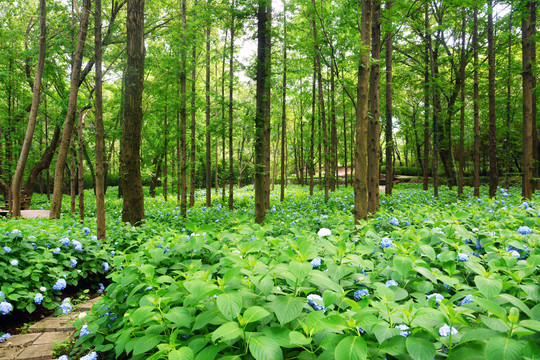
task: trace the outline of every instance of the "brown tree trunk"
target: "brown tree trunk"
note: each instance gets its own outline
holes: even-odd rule
[[[187,9],[186,0],[182,0],[182,23],[183,27],[181,53],[181,67],[180,74],[181,94],[180,115],[181,121],[180,148],[181,158],[180,163],[181,197],[181,201],[180,208],[182,217],[186,217],[187,213],[187,161],[186,157],[187,151],[186,133],[187,123],[187,104],[186,87],[187,69],[186,65],[187,61],[187,52],[186,54],[187,44],[186,36],[187,28],[187,21],[186,17]]]
[[[286,107],[286,98],[287,76],[287,18],[286,20],[287,14],[286,4],[284,1],[283,29],[284,27],[283,50],[283,71],[282,94],[282,131],[281,154],[281,176],[280,197],[280,201],[283,202],[285,197],[285,193],[286,177],[287,176],[285,160],[286,158],[286,133],[287,124]]]
[[[21,151],[12,183],[12,217],[21,217],[21,190],[24,175],[24,171],[30,150],[35,128],[40,98],[42,76],[44,67],[46,44],[46,4],[45,0],[40,0],[40,36],[38,62],[34,79],[33,90],[33,95],[30,113],[26,132]]]
[[[312,103],[311,126],[310,145],[309,172],[310,182],[309,180],[310,192],[310,196],[312,196],[314,191],[314,176],[315,158],[314,154],[315,140],[315,122],[316,100],[316,92],[317,70],[317,62],[316,57],[314,54],[313,72],[312,95]],[[316,24],[313,20],[314,34],[316,31]]]
[[[459,158],[458,181],[458,196],[463,193],[464,181],[465,152],[464,145],[465,119],[465,69],[466,65],[465,52],[465,39],[466,23],[465,8],[462,8],[462,18],[461,51],[460,68],[459,73],[460,95],[460,127],[459,150]]]
[[[230,60],[229,79],[229,134],[228,132],[229,138],[229,190],[228,205],[230,210],[234,209],[234,190],[233,192],[234,184],[233,151],[233,100],[234,78],[234,42],[235,30],[234,26],[235,14],[234,15],[235,7],[235,0],[232,0],[232,8],[231,31]]]
[[[357,90],[356,113],[356,135],[354,163],[354,183],[353,181],[355,199],[354,220],[354,224],[357,225],[359,221],[367,217],[367,179],[368,161],[367,148],[368,114],[369,92],[369,74],[370,54],[369,50],[371,45],[371,12],[372,2],[369,0],[362,0],[361,29],[361,39],[362,47],[359,64]]]
[[[533,187],[532,181],[533,173],[533,129],[535,125],[533,122],[533,101],[534,81],[533,66],[534,40],[536,21],[535,17],[536,7],[536,1],[530,0],[526,3],[525,13],[522,18],[522,50],[523,56],[522,60],[523,108],[523,167],[522,190],[522,196],[528,199],[532,199]]]
[[[426,2],[425,8],[426,34],[429,57],[430,73],[430,78],[432,83],[433,111],[432,115],[433,121],[432,125],[433,139],[433,152],[432,161],[433,167],[432,172],[434,192],[434,196],[438,198],[438,168],[439,146],[439,125],[438,121],[439,111],[439,106],[438,91],[436,83],[437,73],[437,55],[432,46],[431,31],[429,17],[428,5]]]
[[[77,156],[74,144],[72,138],[71,147],[70,145],[71,150],[70,165],[69,169],[70,173],[70,212],[74,215],[76,208],[76,189],[77,177],[76,160],[75,160]]]
[[[105,142],[104,135],[103,112],[102,81],[102,34],[101,5],[101,0],[96,0],[95,5],[95,61],[96,65],[95,76],[95,137],[96,177],[95,181],[96,197],[96,208],[97,236],[100,241],[105,241],[106,237],[106,227],[104,199],[105,193]]]
[[[191,90],[192,94],[191,101],[191,149],[190,160],[191,164],[190,175],[190,199],[189,206],[192,207],[195,205],[195,194],[196,172],[196,104],[196,73],[197,67],[196,65],[197,53],[196,36],[194,35],[192,39],[193,44],[192,51],[192,86]],[[194,9],[197,5],[197,1],[195,0],[194,5]],[[193,16],[196,16],[195,12]]]
[[[169,132],[168,115],[168,86],[166,86],[165,91],[165,95],[164,118],[164,148],[163,152],[164,156],[163,173],[162,194],[163,192],[164,201],[167,202],[168,200],[168,148],[169,150],[168,143]]]
[[[78,136],[78,198],[78,207],[80,220],[83,221],[84,219],[84,154],[83,129],[84,119],[86,116],[88,110],[81,109],[79,113]]]
[[[206,206],[207,208],[211,207],[211,144],[210,121],[210,25],[207,25],[206,30],[206,76],[205,89],[206,105],[205,109],[206,129],[206,194]]]
[[[479,86],[478,63],[478,9],[476,6],[474,9],[473,49],[474,65],[473,64],[474,72],[473,97],[474,108],[473,112],[474,122],[474,153],[473,157],[474,169],[474,190],[473,194],[476,198],[480,196],[479,188],[480,186],[480,142],[479,135],[480,137],[479,122]]]
[[[392,70],[393,34],[391,30],[387,33],[385,41],[386,45],[385,66],[386,64],[386,115],[385,113],[386,125],[385,131],[386,151],[385,155],[386,163],[386,168],[385,195],[392,195],[393,183],[394,183],[393,156],[393,122],[392,118],[393,114],[392,97]],[[391,0],[386,3],[386,11],[390,12],[393,6],[393,0]]]
[[[380,23],[381,13],[381,7],[380,2],[376,0],[372,10],[372,34],[371,59],[369,98],[369,103],[368,142],[368,213],[373,214],[379,211],[379,168],[380,138],[380,64],[381,36],[381,27]]]
[[[269,183],[267,179],[269,174],[269,161],[265,158],[269,155],[270,115],[270,97],[271,45],[271,21],[272,5],[270,0],[258,0],[258,11],[257,16],[258,24],[257,35],[258,41],[257,64],[256,112],[255,123],[255,223],[264,223],[266,215],[267,206],[266,195]]]
[[[77,98],[82,60],[87,32],[89,16],[91,5],[91,0],[84,0],[83,10],[81,16],[80,29],[76,49],[73,57],[71,81],[69,97],[66,120],[65,119],[60,147],[56,162],[53,195],[49,217],[52,219],[58,219],[60,216],[62,202],[64,175],[63,171],[66,163],[69,147],[72,137],[75,118],[77,107]]]
[[[337,137],[336,113],[335,102],[335,77],[334,70],[332,62],[331,67],[330,101],[331,105],[330,113],[331,112],[330,120],[331,132],[330,148],[329,153],[331,157],[329,158],[331,170],[330,182],[329,185],[330,191],[335,191],[336,187],[339,186],[338,165]]]
[[[492,0],[488,0],[488,53],[489,75],[488,89],[489,111],[489,164],[490,168],[489,185],[489,195],[492,199],[496,194],[496,190],[498,185],[497,150],[495,100],[495,60],[493,30],[493,7]]]
[[[423,190],[426,191],[428,190],[429,180],[429,151],[430,147],[429,142],[429,135],[430,93],[429,85],[430,81],[430,49],[428,43],[428,37],[426,34],[425,39],[426,42],[425,47],[425,54],[424,85],[424,148],[423,171]],[[428,8],[426,4],[425,9],[425,29],[427,33],[429,24],[429,19]]]
[[[144,81],[144,66],[145,58],[144,35],[144,0],[128,0],[127,15],[127,66],[125,92],[124,121],[123,132],[120,155],[121,165],[120,178],[124,194],[122,217],[122,222],[128,222],[136,226],[142,224],[144,217],[144,202],[140,164],[140,156],[141,134],[143,117],[142,106],[142,97]]]

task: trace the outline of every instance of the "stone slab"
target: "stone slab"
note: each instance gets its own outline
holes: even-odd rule
[[[38,338],[34,341],[33,345],[42,345],[60,343],[69,338],[74,334],[74,331],[60,331],[58,332],[48,332],[44,333]]]
[[[33,345],[24,349],[21,353],[18,354],[17,360],[49,360],[53,359],[53,348],[55,344],[51,343],[46,345]]]
[[[22,218],[29,219],[37,218],[39,217],[48,218],[50,210],[21,210],[21,214]]]
[[[35,333],[36,332],[44,332],[65,331],[70,331],[75,330],[72,319],[68,317],[48,317],[29,327],[29,332]]]
[[[14,347],[10,347],[8,348],[0,348],[0,360],[9,360],[18,359],[18,355],[22,352],[21,348]]]
[[[32,333],[28,334],[16,335],[12,336],[5,341],[1,343],[0,344],[0,349],[2,348],[17,347],[23,347],[28,345],[32,343],[37,339],[39,338],[41,334],[39,333]]]
[[[90,300],[82,304],[78,305],[78,310],[82,311],[86,311],[91,310],[92,306],[96,304],[101,298],[101,296]]]

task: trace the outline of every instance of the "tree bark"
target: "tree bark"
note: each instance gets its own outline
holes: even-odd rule
[[[190,199],[189,206],[192,207],[195,205],[195,201],[196,165],[196,111],[197,111],[195,103],[196,101],[196,73],[197,67],[196,65],[197,53],[196,36],[194,35],[192,39],[193,44],[192,51],[192,86],[191,91],[192,95],[191,100],[191,149],[190,160],[191,164],[190,175]],[[194,8],[196,7],[197,1],[195,0],[194,4]]]
[[[144,81],[144,66],[145,58],[144,35],[144,0],[128,0],[127,15],[127,67],[126,78],[123,134],[120,154],[121,168],[120,177],[124,194],[122,217],[122,222],[128,222],[135,226],[141,225],[144,219],[144,202],[140,164],[140,156],[141,134],[143,118],[142,105],[142,97]]]
[[[459,158],[458,181],[458,196],[463,193],[464,181],[465,152],[464,146],[465,118],[465,69],[466,65],[465,52],[465,43],[466,21],[465,8],[462,8],[462,16],[461,49],[459,77],[460,93],[460,127],[459,150]]]
[[[231,31],[230,56],[229,73],[229,120],[229,190],[228,205],[230,210],[234,209],[234,179],[233,156],[233,101],[234,79],[234,42],[235,30],[234,25],[235,21],[235,0],[232,0],[232,8]]]
[[[211,207],[211,144],[210,121],[210,25],[207,25],[206,30],[206,81],[205,86],[206,106],[205,110],[206,126],[206,191],[206,206],[207,208]]]
[[[439,130],[439,106],[438,91],[436,82],[437,76],[437,55],[432,46],[431,31],[429,17],[428,5],[426,2],[425,9],[426,34],[429,57],[430,73],[430,77],[432,85],[431,89],[433,100],[432,124],[433,142],[433,152],[432,161],[433,167],[432,172],[434,192],[434,196],[438,198],[438,168],[439,146],[439,136],[438,138]]]
[[[187,9],[186,0],[182,0],[182,23],[183,27],[181,51],[181,60],[180,81],[181,89],[180,118],[181,122],[180,137],[180,155],[181,153],[180,166],[181,194],[181,201],[180,208],[182,217],[186,217],[187,213],[187,144],[186,140],[187,118],[187,95],[186,85],[187,75],[187,69],[186,65],[187,61],[187,51],[186,53],[187,45],[186,35],[187,29]]]
[[[474,188],[473,195],[478,198],[480,194],[479,190],[480,184],[480,146],[479,113],[479,86],[478,63],[478,8],[474,7],[473,34],[473,50],[474,74],[473,95],[474,111],[473,109],[474,125],[474,153],[473,157],[474,169]]]
[[[33,95],[30,113],[26,132],[21,151],[12,183],[12,217],[21,217],[21,188],[26,164],[30,150],[35,129],[40,98],[42,76],[44,67],[46,46],[46,4],[45,0],[40,0],[40,36],[39,47],[38,62],[34,79],[33,90]]]
[[[95,149],[96,175],[95,181],[96,197],[96,208],[97,236],[100,241],[105,241],[106,235],[105,204],[104,205],[105,189],[105,142],[104,135],[103,112],[102,79],[102,34],[101,5],[101,0],[96,0],[95,5],[95,63],[96,67],[95,74]]]
[[[81,16],[80,30],[75,52],[73,56],[72,73],[66,120],[65,119],[60,147],[56,162],[53,195],[49,217],[52,219],[58,219],[60,216],[62,201],[64,177],[64,168],[66,164],[69,147],[72,137],[75,118],[77,107],[77,98],[82,61],[87,32],[89,16],[91,5],[91,0],[84,0],[83,9]]]
[[[287,176],[285,160],[286,158],[286,150],[287,148],[286,143],[287,125],[286,104],[287,70],[287,11],[286,2],[284,1],[283,27],[284,31],[283,46],[283,70],[282,93],[282,126],[281,159],[281,172],[280,201],[283,202],[285,197],[285,193],[286,177]]]
[[[87,110],[81,109],[79,114],[78,135],[78,202],[79,216],[81,221],[85,220],[84,219],[84,151],[83,132],[83,128],[84,120],[87,114]]]
[[[492,0],[488,0],[488,53],[489,75],[488,85],[489,115],[489,164],[490,168],[489,185],[489,195],[491,199],[496,195],[496,191],[498,184],[497,149],[495,100],[495,55],[494,50],[493,7]]]
[[[385,62],[386,66],[386,110],[385,117],[386,121],[385,134],[386,150],[385,148],[386,169],[385,194],[391,196],[394,182],[393,155],[393,121],[392,90],[392,70],[393,35],[392,31],[388,31],[385,41],[386,47]],[[386,11],[390,13],[393,6],[393,0],[391,0],[386,3]],[[391,20],[391,14],[387,17]]]
[[[423,172],[423,190],[427,192],[429,185],[429,151],[430,147],[429,142],[429,135],[430,93],[429,83],[430,81],[430,48],[428,44],[428,36],[427,34],[429,26],[429,17],[427,3],[425,6],[425,29],[426,33],[425,38],[425,54],[424,85],[424,149]]]

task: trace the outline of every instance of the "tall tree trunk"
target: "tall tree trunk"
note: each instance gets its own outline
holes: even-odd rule
[[[535,125],[533,122],[533,102],[534,82],[533,65],[534,41],[536,23],[535,19],[536,5],[536,1],[530,0],[526,3],[525,12],[522,17],[522,50],[523,56],[522,60],[523,108],[523,167],[522,190],[522,196],[528,199],[532,199],[533,187],[532,183],[533,171],[533,129]]]
[[[167,202],[168,200],[168,148],[169,150],[168,143],[169,132],[168,115],[168,86],[166,86],[165,91],[165,95],[164,118],[164,148],[163,152],[164,156],[163,173],[163,182],[162,184],[164,201]]]
[[[51,204],[51,209],[49,215],[51,219],[58,219],[60,216],[62,201],[64,177],[64,169],[67,159],[70,144],[72,137],[75,118],[77,107],[77,98],[82,61],[87,32],[89,16],[91,5],[91,0],[84,0],[83,9],[81,17],[80,29],[76,49],[73,58],[70,89],[66,119],[64,125],[60,147],[56,162],[53,196]]]
[[[287,127],[286,104],[287,71],[287,10],[286,3],[284,0],[283,27],[284,31],[283,46],[283,71],[282,94],[282,131],[281,154],[281,178],[280,197],[280,201],[283,202],[285,197],[286,171],[286,166],[285,162],[287,145],[286,147],[286,131]]]
[[[463,194],[464,180],[465,153],[464,144],[465,120],[465,69],[466,65],[465,52],[465,41],[466,23],[466,19],[465,8],[462,8],[462,17],[461,50],[460,68],[459,72],[460,92],[460,122],[459,155],[458,185],[458,195]]]
[[[514,9],[511,3],[510,8],[509,21],[508,19],[509,27],[508,32],[509,36],[508,55],[507,80],[506,114],[506,131],[504,145],[504,152],[505,156],[504,161],[506,171],[505,174],[506,182],[506,186],[510,186],[510,179],[509,174],[511,171],[511,159],[510,138],[510,131],[512,116],[511,92],[512,84],[512,43],[513,39],[512,32],[513,27],[512,23],[513,13]]]
[[[314,54],[313,72],[312,95],[312,106],[311,123],[310,146],[309,170],[310,184],[309,182],[310,190],[310,196],[312,196],[314,191],[314,176],[315,158],[314,154],[315,140],[315,122],[316,100],[316,92],[317,70],[317,62],[316,57]],[[315,20],[313,21],[314,31],[315,33],[316,25]]]
[[[329,153],[331,156],[329,159],[330,162],[331,172],[329,187],[331,192],[335,191],[336,187],[339,184],[338,167],[337,135],[336,115],[335,100],[335,70],[331,62],[330,96],[331,112],[330,120],[331,132],[330,148]]]
[[[84,219],[84,153],[83,131],[84,121],[88,110],[81,109],[79,114],[78,135],[78,198],[79,196],[78,202],[79,216],[81,221],[85,220]]]
[[[142,99],[144,80],[145,49],[144,44],[144,0],[128,0],[127,13],[127,66],[125,92],[124,121],[123,132],[120,155],[120,162],[121,166],[120,177],[124,193],[123,202],[122,220],[136,226],[141,224],[144,219],[144,202],[140,164],[140,156],[141,134],[143,117],[142,106]]]
[[[385,61],[386,73],[386,110],[385,117],[386,121],[385,134],[386,150],[385,154],[386,164],[386,168],[385,195],[392,195],[393,183],[394,183],[393,154],[393,122],[392,115],[393,117],[392,94],[392,70],[393,34],[391,30],[387,33],[385,41],[386,47]],[[386,11],[390,13],[393,6],[393,0],[391,0],[386,3]]]
[[[46,44],[46,4],[45,0],[40,0],[40,36],[38,62],[34,79],[33,90],[33,95],[30,113],[26,132],[21,151],[12,183],[12,198],[13,202],[12,209],[12,217],[21,217],[21,190],[24,175],[24,171],[30,150],[35,128],[40,98],[42,76],[44,67]]]
[[[190,199],[189,206],[192,207],[195,205],[195,198],[196,168],[196,110],[197,112],[196,103],[196,73],[197,67],[196,65],[197,53],[196,36],[194,36],[192,40],[193,41],[192,54],[192,86],[191,91],[192,95],[191,100],[191,149],[190,160],[191,164],[190,173]],[[195,0],[194,7],[197,3]]]
[[[95,182],[96,196],[96,209],[97,235],[98,239],[104,241],[106,238],[106,227],[104,199],[105,193],[105,144],[104,135],[103,112],[102,81],[102,34],[101,5],[101,0],[96,0],[95,5],[95,64],[96,68],[95,73],[95,136],[96,178]]]
[[[493,30],[493,7],[492,0],[488,0],[488,53],[489,75],[488,93],[489,107],[489,164],[490,168],[489,185],[489,195],[491,199],[496,195],[496,191],[498,184],[497,149],[495,101],[495,60]]]
[[[368,165],[367,144],[368,118],[369,88],[369,74],[371,35],[371,12],[372,2],[369,0],[362,0],[361,29],[361,39],[362,47],[359,64],[357,90],[356,113],[356,135],[354,163],[354,191],[355,201],[354,220],[355,226],[361,220],[367,218],[367,175]]]
[[[233,156],[233,101],[234,79],[234,42],[235,30],[234,26],[235,14],[235,0],[232,0],[232,8],[231,31],[230,60],[229,79],[229,140],[229,193],[228,204],[230,210],[234,209],[234,179]]]
[[[207,25],[206,30],[206,76],[205,89],[206,105],[205,109],[206,129],[206,206],[207,208],[211,207],[211,144],[210,121],[210,25]]]
[[[180,106],[181,128],[180,140],[181,146],[180,150],[181,154],[180,168],[181,186],[181,216],[186,218],[187,212],[187,163],[186,158],[187,150],[186,135],[187,113],[186,79],[187,71],[186,63],[187,56],[186,52],[187,46],[186,34],[187,30],[186,7],[186,0],[182,0],[182,19],[183,31],[182,36],[181,59],[180,81],[181,85],[181,102]]]
[[[74,215],[76,208],[76,189],[77,177],[76,160],[75,160],[77,156],[73,141],[73,138],[71,143],[71,147],[70,168],[69,166],[70,174],[70,212]]]
[[[430,93],[429,82],[430,84],[430,48],[428,42],[428,36],[426,33],[425,38],[425,54],[424,85],[424,149],[423,172],[423,190],[427,192],[429,181],[429,151],[430,147],[429,142],[429,135]],[[429,19],[428,6],[426,3],[425,8],[425,31],[428,32],[429,24]]]
[[[304,171],[305,167],[304,154],[304,135],[303,118],[304,120],[303,111],[303,102],[301,98],[300,103],[300,142],[299,157],[300,179],[300,185],[303,186],[305,185]]]
[[[431,31],[429,17],[428,3],[425,4],[426,35],[429,56],[430,72],[430,77],[432,85],[433,109],[432,117],[433,119],[432,127],[433,137],[433,152],[432,161],[433,167],[432,171],[434,192],[434,196],[438,198],[438,168],[439,146],[439,125],[438,121],[439,111],[439,106],[438,91],[436,81],[438,71],[437,70],[437,55],[432,46]]]
[[[380,117],[380,62],[381,40],[381,27],[380,23],[381,11],[381,6],[379,0],[375,0],[372,12],[372,36],[371,57],[372,55],[370,74],[369,103],[368,142],[368,213],[373,214],[379,211],[379,173],[380,133],[380,125],[379,121]]]
[[[473,157],[474,169],[474,190],[473,195],[478,198],[480,194],[479,190],[480,184],[480,146],[479,113],[479,86],[478,63],[478,9],[475,5],[474,9],[473,32],[473,52],[474,62],[473,66],[474,70],[473,98],[474,108],[473,112],[474,122],[474,153]]]
[[[269,155],[270,115],[270,109],[271,43],[271,21],[272,5],[270,0],[258,0],[258,10],[257,17],[258,23],[257,36],[258,40],[257,63],[256,111],[255,124],[255,223],[264,223],[266,215],[267,206],[266,201],[266,194],[269,183],[267,179],[269,172],[269,161],[265,158]]]
[[[345,103],[344,92],[342,92],[343,97],[342,101],[343,105],[343,127],[344,149],[344,175],[345,187],[348,187],[348,163],[347,158],[348,154],[347,147],[347,115]]]

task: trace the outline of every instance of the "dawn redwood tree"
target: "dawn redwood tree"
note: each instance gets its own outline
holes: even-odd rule
[[[286,151],[287,147],[286,143],[287,125],[286,107],[287,81],[287,6],[286,1],[284,1],[283,18],[283,67],[282,90],[282,128],[281,157],[281,172],[280,201],[283,202],[285,197],[286,171],[286,165],[285,161],[286,157]]]
[[[101,8],[101,0],[95,0],[95,83],[95,151],[96,173],[95,189],[96,191],[96,209],[97,235],[98,239],[102,241],[106,239],[106,227],[104,199],[105,193],[105,142],[104,135],[103,112],[102,79],[102,31]]]
[[[42,76],[45,62],[46,40],[46,4],[45,0],[40,0],[40,36],[38,62],[34,78],[33,91],[33,95],[29,118],[26,133],[12,183],[12,217],[21,217],[21,188],[23,179],[24,171],[30,150],[35,129],[40,99]]]
[[[187,68],[187,42],[186,38],[187,26],[187,20],[186,16],[187,10],[186,0],[182,0],[182,36],[180,56],[181,67],[180,70],[180,88],[181,93],[180,100],[180,146],[179,150],[180,154],[180,173],[181,205],[180,205],[182,217],[186,217],[187,213],[187,150],[186,134],[187,118],[187,96],[186,92]]]
[[[58,219],[60,216],[63,192],[64,172],[64,168],[66,164],[69,148],[73,135],[73,130],[75,118],[77,110],[77,99],[84,47],[88,28],[89,16],[91,9],[91,0],[84,0],[83,7],[81,14],[81,19],[79,33],[75,52],[73,56],[71,80],[66,120],[65,121],[59,151],[56,162],[54,181],[53,195],[49,217],[52,219]]]
[[[234,176],[233,157],[234,153],[233,148],[233,101],[234,79],[234,53],[235,25],[235,0],[232,0],[231,9],[231,30],[229,69],[229,101],[228,105],[229,117],[229,134],[228,132],[229,140],[229,191],[228,204],[230,210],[234,209]]]
[[[474,175],[473,185],[474,187],[473,194],[476,198],[480,196],[479,188],[480,186],[480,140],[479,117],[479,80],[478,67],[479,63],[478,46],[478,7],[474,7],[473,24],[473,66],[474,70],[473,97],[474,139],[474,153],[473,157]]]
[[[207,208],[211,207],[211,144],[210,121],[210,63],[211,65],[210,56],[210,37],[211,31],[209,23],[206,28],[206,67],[205,65],[206,73],[205,91],[206,101],[205,114],[206,124],[206,170],[206,206]]]
[[[195,31],[192,40],[193,44],[192,49],[192,77],[191,100],[191,150],[190,159],[191,163],[190,176],[190,201],[189,206],[192,207],[195,205],[195,194],[196,172],[196,114],[197,110],[196,105],[196,83],[197,61],[197,47]],[[197,1],[195,0],[194,7],[194,17],[197,17],[195,12],[197,4]]]
[[[465,152],[464,146],[465,126],[465,69],[466,65],[465,52],[465,47],[466,19],[465,8],[462,8],[462,22],[461,41],[460,64],[459,76],[460,96],[460,127],[459,150],[459,159],[458,182],[458,195],[463,194],[464,180]]]
[[[489,165],[490,169],[489,176],[489,195],[491,199],[495,196],[498,183],[497,152],[496,122],[495,101],[495,61],[493,11],[493,0],[488,0],[488,27],[487,31],[488,35],[488,62],[489,66],[488,85],[488,99],[489,103],[488,107],[489,115]]]
[[[255,223],[264,223],[267,209],[267,191],[269,194],[269,181],[267,180],[269,173],[269,158],[270,148],[270,89],[271,63],[271,37],[272,5],[271,0],[258,0],[257,25],[257,39],[258,43],[256,68],[257,70],[255,130],[255,200]]]
[[[392,195],[394,171],[393,170],[393,135],[392,131],[393,127],[392,113],[393,115],[392,96],[392,71],[393,35],[392,30],[388,30],[385,40],[386,52],[385,56],[386,78],[386,107],[385,118],[386,122],[385,133],[386,150],[385,154],[386,162],[386,178],[385,195]],[[389,28],[391,28],[391,10],[393,6],[393,0],[387,2],[385,7],[388,14]]]
[[[120,154],[120,179],[123,191],[123,201],[122,220],[136,226],[141,225],[144,219],[144,202],[140,163],[141,134],[143,117],[142,106],[142,99],[144,80],[145,49],[144,44],[144,0],[128,0],[127,7],[127,64],[125,84],[125,96],[123,130]]]

